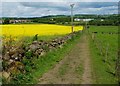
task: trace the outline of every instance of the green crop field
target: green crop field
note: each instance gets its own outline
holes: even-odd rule
[[[118,32],[118,26],[90,26],[90,30],[88,31],[92,32],[96,32],[94,31],[101,32]]]
[[[115,76],[116,72],[116,63],[118,55],[118,34],[114,34],[117,32],[118,32],[118,27],[116,26],[90,26],[89,33],[90,31],[90,38],[91,36],[90,44],[92,63],[93,75],[94,75],[93,79],[96,80],[93,82],[100,84],[115,84],[117,81],[118,80],[116,74]],[[99,32],[101,32],[106,32],[103,34]],[[98,32],[96,33],[91,33],[93,32]],[[113,34],[109,34],[109,33],[113,33]]]

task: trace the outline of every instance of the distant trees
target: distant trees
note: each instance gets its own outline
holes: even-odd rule
[[[6,18],[2,19],[4,20],[3,24],[9,24],[10,22],[8,21],[12,20],[16,20],[14,19],[19,20],[23,20],[21,19],[27,20],[25,19],[32,21],[27,23],[37,23],[52,24],[58,24],[67,25],[71,25],[71,17],[66,15],[56,15],[54,16],[48,16],[40,17],[26,18]],[[74,18],[83,19],[95,19],[88,22],[89,25],[98,25],[96,26],[105,25],[114,25],[118,26],[120,23],[119,19],[120,21],[120,15],[115,14],[113,15],[81,15],[77,14],[79,15],[74,15]],[[74,21],[74,25],[85,25],[86,24],[85,21]],[[101,21],[102,18],[103,21]]]
[[[85,19],[95,19],[91,21],[87,24],[100,26],[103,25],[119,25],[119,20],[118,19],[120,16],[118,15],[75,15],[74,18]],[[33,22],[41,23],[54,24],[60,24],[67,25],[71,25],[71,17],[69,16],[45,16],[47,17],[37,18],[33,19]],[[74,25],[85,25],[85,21],[77,21],[75,22],[74,20]],[[103,21],[101,21],[102,18]]]
[[[7,18],[5,18],[3,24],[9,24],[9,21],[11,21]]]
[[[104,25],[116,25],[114,26],[119,25],[119,21],[118,20],[106,19],[104,21],[98,20],[93,20],[88,23],[91,25],[95,25],[99,26]]]
[[[38,18],[31,20],[34,22],[38,23],[42,23],[55,24],[64,24],[66,22],[70,22],[70,20],[71,22],[70,17],[60,17],[56,18],[50,17],[48,18]]]

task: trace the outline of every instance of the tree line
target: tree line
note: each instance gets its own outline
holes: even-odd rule
[[[78,15],[74,15],[74,19],[77,18],[77,19],[81,19],[81,20],[81,21],[74,21],[74,25],[85,25],[86,23],[87,22],[83,21],[82,20],[83,19],[94,19],[90,21],[88,23],[90,25],[99,25],[97,26],[104,25],[119,25],[120,23],[119,19],[120,21],[120,15],[115,14],[111,15],[84,15],[76,14]],[[68,15],[69,16],[65,15],[61,15],[51,16],[53,15],[49,16],[38,17],[28,18],[1,18],[4,20],[3,24],[9,24],[9,21],[12,20],[24,19],[31,20],[31,23],[37,23],[52,24],[58,24],[67,25],[71,25],[71,17]]]

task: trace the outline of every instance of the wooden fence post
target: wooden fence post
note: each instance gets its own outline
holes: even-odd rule
[[[109,42],[106,47],[105,56],[104,62],[105,61],[106,63],[108,59],[108,55],[109,47]]]

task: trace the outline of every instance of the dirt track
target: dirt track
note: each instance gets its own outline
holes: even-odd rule
[[[61,60],[58,64],[57,63],[55,67],[48,72],[43,75],[39,80],[39,84],[91,84],[92,80],[91,79],[91,74],[90,59],[90,55],[88,39],[86,35],[83,35],[80,39],[79,43],[77,44],[76,45],[64,58],[65,59]]]

